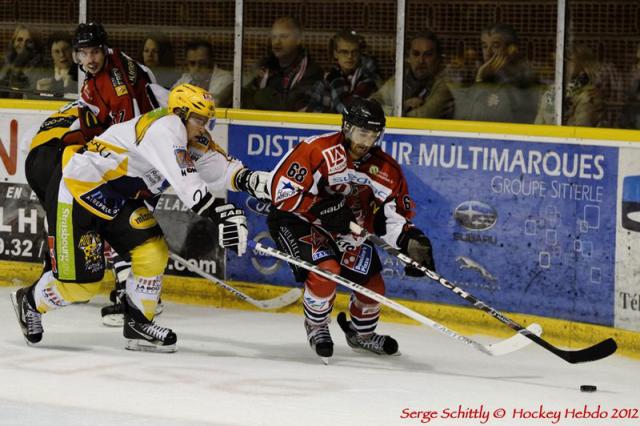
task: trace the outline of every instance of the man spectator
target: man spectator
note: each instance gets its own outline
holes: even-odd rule
[[[411,117],[438,118],[444,119],[452,117],[454,109],[453,97],[445,79],[444,71],[443,52],[440,42],[435,33],[426,30],[413,36],[409,41],[403,83],[403,96],[402,115]],[[371,98],[382,104],[386,114],[391,114],[395,90],[395,77],[391,77]]]
[[[342,30],[330,39],[329,52],[335,63],[325,75],[323,80],[315,83],[312,93],[308,111],[342,113],[344,109],[351,101],[354,96],[368,98],[380,85],[380,78],[375,60],[362,52],[366,46],[364,39],[353,30]]]
[[[272,26],[270,47],[271,53],[261,62],[258,74],[245,89],[243,96],[243,108],[249,108],[267,110],[294,111],[305,111],[309,104],[311,90],[314,84],[323,78],[322,70],[311,58],[302,44],[302,31],[301,24],[295,19],[291,17],[281,17],[276,20]]]
[[[49,39],[49,47],[53,67],[47,70],[43,77],[37,80],[35,84],[35,88],[37,92],[46,92],[55,94],[56,97],[63,97],[69,99],[77,99],[78,95],[77,72],[77,66],[73,61],[71,36],[66,33],[54,33]]]
[[[474,85],[461,91],[457,103],[455,114],[456,119],[465,120],[521,123],[534,123],[540,93],[539,80],[519,46],[519,38],[516,32],[511,26],[497,22],[481,31],[481,38],[483,63],[477,71]]]
[[[213,46],[208,41],[202,40],[197,40],[188,43],[185,48],[186,52],[186,71],[175,84],[174,87],[186,83],[191,84],[209,91],[213,96],[217,107],[230,107],[232,99],[233,79],[233,74],[229,71],[223,69],[213,62]]]

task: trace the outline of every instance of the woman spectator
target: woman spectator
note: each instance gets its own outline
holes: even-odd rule
[[[150,34],[145,39],[141,55],[142,59],[142,64],[149,68],[154,74],[158,83],[165,88],[170,89],[179,77],[179,73],[175,65],[175,58],[172,45],[169,39],[164,34]]]
[[[38,72],[43,63],[42,53],[39,45],[33,36],[32,32],[24,25],[18,25],[15,30],[5,55],[5,62],[0,71],[0,97],[22,98],[26,89],[33,85],[34,80],[34,73]]]

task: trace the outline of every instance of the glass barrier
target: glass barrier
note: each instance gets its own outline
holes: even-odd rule
[[[71,34],[78,20],[78,0],[18,0],[3,2],[3,6],[0,10],[0,44],[3,48],[2,55],[2,67],[0,71],[0,98],[29,99],[77,99],[77,69],[73,63],[71,48]],[[42,11],[56,11],[56,13],[43,13]]]
[[[537,123],[540,107],[550,112],[553,121],[554,100],[544,94],[553,92],[555,61],[557,1],[553,0],[526,1],[422,0],[408,0],[407,6],[404,86],[402,111],[404,116],[518,123]]]
[[[563,113],[563,124],[575,126],[602,127],[640,129],[640,68],[638,68],[640,39],[640,2],[620,0],[606,2],[578,1],[570,0],[567,4],[567,43],[565,53],[565,67]]]
[[[406,0],[401,111],[402,116],[521,123],[556,124],[555,64],[558,0]],[[378,99],[390,116],[394,110],[397,0],[273,0],[247,0],[243,2],[242,62],[239,97],[242,108],[340,113],[354,95]],[[159,84],[169,89],[177,83],[189,82],[212,91],[219,107],[231,107],[233,96],[235,0],[173,0],[115,0],[109,2],[86,0],[87,20],[104,24],[111,45],[152,70]],[[640,2],[628,0],[612,0],[603,4],[592,0],[568,0],[566,6],[566,33],[562,89],[562,124],[598,127],[640,128]],[[24,99],[77,99],[78,67],[73,63],[70,39],[79,19],[80,0],[9,0],[0,11],[0,41],[5,47],[1,54],[0,97]]]
[[[249,0],[244,2],[244,11],[242,107],[266,110],[299,111],[340,113],[353,95],[368,97],[376,93],[395,72],[395,54],[396,0],[352,1],[348,2],[332,0],[282,1],[269,1]],[[393,87],[389,95],[393,96]]]

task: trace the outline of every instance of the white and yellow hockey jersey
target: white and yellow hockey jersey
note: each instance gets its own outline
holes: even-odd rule
[[[161,108],[126,122],[114,125],[84,146],[72,146],[65,149],[63,156],[63,180],[77,202],[96,215],[107,220],[113,219],[127,199],[149,199],[161,193],[171,186],[182,202],[191,208],[200,202],[207,193],[227,189],[237,191],[233,183],[236,173],[244,167],[241,162],[230,157],[207,136],[196,142],[188,143],[186,129],[180,118]]]

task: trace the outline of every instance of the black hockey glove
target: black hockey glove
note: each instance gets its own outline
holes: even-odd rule
[[[218,242],[221,247],[225,248],[229,248],[236,251],[240,257],[246,252],[248,232],[247,220],[243,210],[230,203],[226,203],[221,199],[214,199],[211,194],[207,194],[200,203],[193,207],[193,210],[201,216],[211,219],[218,227]]]
[[[269,193],[268,183],[271,175],[267,172],[259,171],[252,171],[246,168],[244,168],[237,173],[234,180],[234,185],[240,190],[248,193],[252,196],[260,200],[267,201],[271,200]]]
[[[335,195],[328,198],[322,199],[312,206],[308,211],[320,220],[323,228],[332,233],[347,234],[350,232],[349,226],[350,222],[355,221],[355,217],[351,209],[346,205],[346,201],[344,197],[340,195]]]
[[[430,241],[420,230],[414,227],[411,227],[405,232],[401,234],[398,240],[398,244],[402,252],[426,268],[435,271],[436,269],[433,257],[432,248]],[[405,268],[405,275],[413,277],[421,277],[425,275],[421,270],[412,266],[408,265]]]

